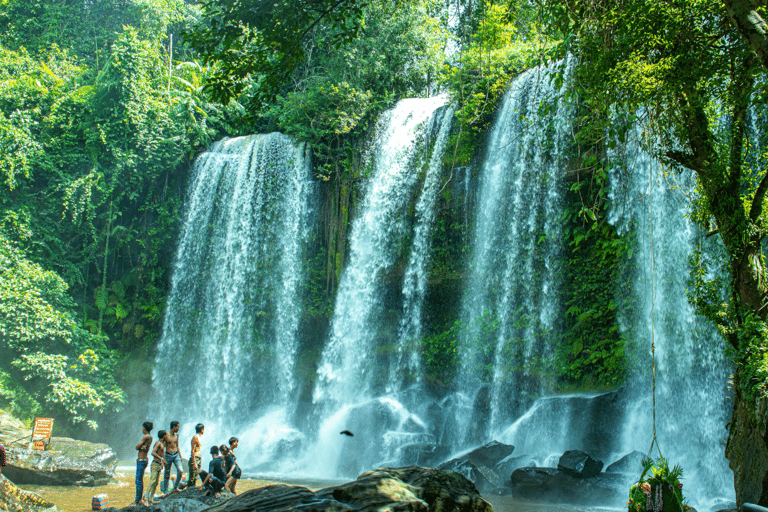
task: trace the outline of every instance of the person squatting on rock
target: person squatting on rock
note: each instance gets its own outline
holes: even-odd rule
[[[212,446],[210,452],[212,456],[212,460],[209,464],[209,472],[201,471],[200,476],[202,480],[202,484],[199,490],[205,490],[205,495],[209,495],[213,493],[215,497],[219,497],[219,493],[223,489],[226,479],[226,475],[223,468],[223,460],[220,455],[218,446]]]
[[[229,440],[229,449],[227,454],[225,457],[225,466],[227,477],[225,484],[225,490],[233,494],[236,494],[236,484],[242,473],[240,468],[236,462],[236,457],[233,450],[238,447],[238,438],[233,436]]]
[[[191,454],[188,462],[189,474],[187,482],[187,487],[194,487],[196,483],[197,477],[201,469],[201,447],[200,438],[204,433],[204,426],[202,423],[198,423],[195,427],[195,434],[191,440]]]
[[[148,460],[147,456],[152,442],[152,437],[150,433],[153,428],[153,423],[148,421],[143,423],[142,430],[143,436],[139,443],[135,446],[138,453],[137,461],[135,482],[136,486],[136,499],[132,505],[136,505],[145,504],[143,500],[143,481],[144,473],[148,465]]]
[[[178,443],[179,439],[178,432],[180,428],[179,422],[174,420],[170,424],[170,430],[165,437],[165,465],[164,478],[161,487],[161,491],[164,495],[168,493],[168,485],[170,478],[170,468],[172,463],[176,468],[176,480],[171,492],[177,492],[181,482],[182,474],[181,456],[180,456]]]
[[[151,464],[150,480],[147,490],[147,497],[146,501],[148,506],[160,502],[154,500],[154,495],[157,489],[160,471],[165,465],[165,454],[164,439],[167,432],[161,429],[158,433],[158,440],[156,441],[152,451],[153,460]]]

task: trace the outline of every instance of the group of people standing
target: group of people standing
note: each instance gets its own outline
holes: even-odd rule
[[[182,459],[180,454],[178,433],[180,426],[178,421],[171,421],[169,431],[162,430],[158,431],[158,438],[151,450],[152,438],[150,433],[153,428],[153,423],[148,421],[142,424],[143,437],[135,447],[138,452],[136,478],[136,499],[134,504],[146,505],[160,503],[154,499],[158,484],[160,471],[164,468],[164,476],[161,487],[161,493],[157,498],[164,498],[168,493],[171,465],[176,467],[176,477],[171,493],[182,489]],[[204,433],[205,427],[201,422],[195,426],[195,432],[191,440],[191,451],[188,463],[188,476],[186,487],[196,486],[197,478],[201,479],[201,489],[207,494],[214,494],[218,497],[221,490],[235,494],[237,481],[241,476],[241,470],[237,464],[234,450],[238,445],[238,439],[234,437],[229,438],[229,445],[214,446],[209,450],[213,458],[206,473],[201,467],[201,437]],[[143,498],[143,480],[145,471],[149,463],[148,456],[150,452],[153,458],[150,474],[150,479],[145,502]]]

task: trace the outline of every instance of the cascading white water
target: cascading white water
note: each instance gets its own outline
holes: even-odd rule
[[[637,363],[631,371],[628,408],[619,450],[624,454],[634,450],[647,453],[651,445],[653,430],[652,418],[651,343],[655,343],[656,381],[656,429],[659,448],[671,465],[680,464],[684,470],[686,493],[697,506],[711,504],[714,498],[733,499],[733,475],[724,456],[724,442],[731,409],[727,384],[730,367],[724,354],[724,342],[709,321],[696,315],[688,301],[686,292],[691,268],[690,258],[695,248],[704,251],[712,262],[727,261],[717,238],[706,238],[703,230],[686,219],[690,199],[695,192],[692,174],[671,173],[640,147],[641,129],[636,129],[629,140],[614,156],[622,163],[627,173],[613,172],[610,183],[612,208],[609,221],[623,234],[635,237],[637,248],[630,263],[635,272],[632,293],[638,307],[622,313],[622,328],[635,343],[627,351]],[[651,456],[656,457],[660,454],[655,446]]]
[[[194,423],[205,422],[208,432],[219,428],[218,436],[225,438],[264,407],[292,403],[295,384],[294,361],[297,348],[297,332],[301,313],[300,286],[304,273],[304,246],[311,224],[313,188],[309,151],[286,136],[275,133],[222,140],[196,160],[187,200],[186,213],[175,260],[163,333],[159,346],[153,378],[152,417],[162,411],[163,420],[180,420],[183,435],[192,435]]]
[[[412,231],[407,214],[408,204],[413,198],[422,165],[429,161],[428,140],[436,112],[446,103],[446,98],[425,99],[404,99],[380,119],[371,160],[371,175],[351,231],[348,263],[341,278],[332,320],[330,338],[323,351],[313,398],[314,402],[335,410],[340,406],[361,402],[382,394],[390,370],[387,357],[377,359],[376,352],[396,340],[397,333],[380,331],[379,327],[392,322],[384,322],[387,309],[383,296],[388,272],[409,247],[405,245]]]
[[[478,442],[491,432],[504,428],[513,419],[512,401],[509,397],[539,390],[532,377],[541,359],[550,355],[554,347],[552,332],[556,327],[559,306],[557,270],[560,264],[563,184],[562,175],[569,145],[572,104],[559,97],[551,81],[555,68],[538,67],[522,74],[511,83],[491,133],[480,177],[477,217],[469,281],[463,304],[462,321],[466,327],[460,343],[463,356],[462,374],[465,386],[471,387],[482,381],[493,383],[490,395],[485,398],[489,410],[483,412],[490,416],[488,427],[468,434],[470,442]],[[554,105],[546,114],[540,115],[541,104]]]
[[[334,467],[338,473],[353,476],[361,469],[369,469],[395,455],[399,447],[427,436],[424,423],[400,402],[398,394],[419,369],[418,340],[421,330],[421,308],[425,295],[429,246],[435,216],[434,211],[443,156],[452,117],[450,109],[444,109],[446,98],[403,99],[380,119],[370,158],[370,176],[351,232],[348,262],[341,279],[332,321],[330,337],[324,349],[318,371],[313,400],[322,419],[316,446],[308,452],[307,464],[320,464],[325,471]],[[393,266],[405,254],[410,254],[399,297],[387,298],[397,273]],[[424,183],[415,208],[415,223],[409,218],[408,208],[423,177]],[[340,439],[338,433],[342,427],[362,432],[361,439]],[[385,327],[399,325],[397,330]]]
[[[397,360],[390,370],[390,377],[386,392],[394,393],[401,389],[406,379],[410,376],[420,374],[419,344],[422,333],[422,312],[427,286],[429,257],[436,215],[435,206],[441,181],[442,159],[448,139],[454,109],[448,108],[442,115],[442,121],[436,138],[420,195],[416,205],[416,221],[408,264],[405,271],[402,292],[404,302],[398,335],[397,349]]]

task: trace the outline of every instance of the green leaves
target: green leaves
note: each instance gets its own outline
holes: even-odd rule
[[[0,346],[6,347],[0,352],[10,356],[12,365],[29,384],[29,392],[44,408],[65,412],[64,417],[74,423],[88,422],[95,429],[94,416],[124,401],[123,392],[117,387],[110,371],[113,363],[102,358],[109,355],[102,338],[92,336],[80,328],[69,311],[73,301],[66,295],[67,286],[59,276],[31,262],[0,233],[0,324]]]

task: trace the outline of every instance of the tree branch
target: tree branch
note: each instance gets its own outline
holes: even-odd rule
[[[768,190],[768,173],[762,179],[755,194],[750,211],[749,217],[752,222],[756,221],[762,213],[763,207],[763,201]]]
[[[739,33],[748,43],[757,56],[764,68],[768,69],[768,25],[761,15],[757,12],[756,8],[765,4],[763,0],[754,1],[746,0],[722,0],[725,6],[730,20]]]

